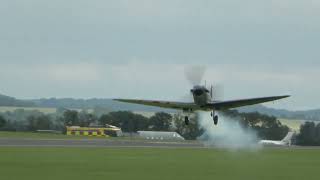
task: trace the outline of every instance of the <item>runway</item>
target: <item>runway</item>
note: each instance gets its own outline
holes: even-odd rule
[[[119,140],[97,139],[41,139],[19,138],[0,138],[0,147],[13,146],[18,147],[16,146],[25,147],[152,147],[175,148],[201,148],[205,146],[199,142],[194,141],[182,142],[184,141],[176,142],[153,141],[141,140]]]
[[[169,141],[161,141],[139,140],[128,140],[118,139],[114,140],[106,139],[43,139],[21,138],[0,138],[0,147],[90,147],[113,148],[119,147],[124,148],[212,148],[225,149],[220,147],[208,146],[204,145],[201,141],[179,141],[175,142]],[[320,146],[289,146],[291,147],[285,146],[279,147],[278,145],[273,147],[265,147],[263,148],[282,149],[319,149],[320,151]]]

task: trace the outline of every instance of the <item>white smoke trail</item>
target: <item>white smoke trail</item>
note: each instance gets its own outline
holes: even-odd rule
[[[239,121],[235,120],[223,115],[224,114],[219,114],[219,121],[218,126],[215,126],[211,117],[209,113],[204,113],[202,112],[198,114],[198,119],[200,128],[204,129],[204,133],[197,139],[201,140],[206,146],[212,146],[220,148],[224,148],[232,150],[240,150],[244,149],[255,150],[261,147],[258,143],[258,139],[256,134],[253,130],[243,128],[239,123]]]

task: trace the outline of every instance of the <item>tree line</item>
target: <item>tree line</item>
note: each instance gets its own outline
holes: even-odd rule
[[[245,113],[239,113],[239,112],[235,110],[225,111],[226,116],[228,116],[235,120],[239,121],[240,124],[245,128],[250,128],[256,132],[258,136],[262,139],[275,140],[279,140],[281,139],[288,133],[289,129],[286,125],[281,124],[281,123],[276,117],[258,113],[259,112]]]
[[[308,122],[306,122],[300,126],[300,132],[297,136],[296,139],[296,143],[300,145],[317,146],[319,146],[320,144],[320,123]]]
[[[65,126],[77,126],[102,125],[109,124],[120,127],[122,131],[130,133],[144,130],[153,131],[175,131],[182,135],[185,139],[195,139],[201,135],[205,131],[199,127],[196,117],[191,117],[190,123],[187,127],[184,122],[184,118],[183,114],[174,114],[174,115],[163,112],[159,112],[150,117],[148,117],[128,111],[122,111],[103,113],[103,109],[95,112],[89,112],[85,110],[79,111],[74,110],[58,109],[56,113],[46,114],[36,111],[17,110],[13,112],[0,113],[0,129],[10,131],[24,131],[47,130],[51,130],[64,131]],[[265,139],[271,139],[278,140],[283,138],[288,131],[288,127],[281,124],[275,117],[264,115],[257,113],[240,113],[234,110],[235,111],[228,111],[224,112],[225,116],[229,116],[232,120],[237,121],[245,128],[250,128],[256,131],[260,138]]]
[[[159,112],[149,117],[134,113],[130,111],[122,111],[103,113],[103,109],[90,113],[85,110],[80,111],[72,110],[58,109],[56,113],[47,114],[37,111],[30,111],[19,109],[11,112],[0,113],[0,130],[13,131],[24,131],[51,130],[64,131],[65,126],[78,126],[101,125],[110,124],[121,128],[123,132],[133,133],[139,131],[175,131],[182,135],[186,139],[195,139],[201,135],[204,131],[199,125],[195,117],[190,117],[190,123],[187,127],[184,122],[184,117],[182,113],[170,114],[163,112]],[[279,140],[283,138],[289,130],[289,128],[281,123],[276,117],[274,117],[257,113],[240,113],[237,111],[233,110],[224,112],[224,115],[230,117],[230,120],[237,121],[244,128],[249,128],[257,132],[258,136],[262,139]],[[320,145],[320,125],[313,122],[307,122],[302,124],[300,130],[296,138],[296,144],[303,145]]]

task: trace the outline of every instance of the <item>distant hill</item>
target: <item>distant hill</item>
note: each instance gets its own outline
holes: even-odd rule
[[[25,107],[31,107],[36,105],[31,101],[18,100],[18,99],[8,96],[0,94],[0,106],[8,106]]]
[[[96,98],[90,99],[83,99],[63,98],[59,99],[55,98],[46,98],[30,100],[19,100],[12,97],[0,95],[0,106],[6,106],[29,107],[37,107],[60,108],[85,109],[92,109],[96,107],[101,107],[109,109],[111,111],[118,111],[122,110],[133,111],[156,112],[160,111],[169,112],[176,112],[175,110],[139,105],[117,102],[110,99],[100,99]],[[240,108],[236,109],[240,112],[257,112],[268,115],[273,116],[280,118],[292,119],[303,120],[311,120],[320,121],[320,109],[311,110],[303,111],[292,111],[281,109],[268,108],[262,105],[254,105]]]
[[[79,99],[65,98],[61,99],[52,98],[48,99],[44,99],[30,100],[35,104],[40,107],[50,107],[59,108],[63,107],[63,108],[84,109],[92,109],[96,107],[103,107],[108,109],[112,111],[136,111],[155,112],[159,111],[170,112],[174,112],[173,110],[154,107],[140,105],[124,103],[111,100],[112,99],[99,99],[95,98],[91,99]]]
[[[257,112],[268,115],[273,116],[280,118],[292,119],[303,120],[311,120],[320,121],[320,109],[309,110],[301,111],[291,111],[283,109],[279,109],[269,108],[265,106],[261,105],[255,105],[253,106],[248,106],[240,108],[238,108],[238,111],[241,112]]]
[[[110,99],[74,99],[70,98],[60,99],[50,98],[52,99],[46,99],[32,100],[37,106],[44,107],[54,107],[59,108],[57,107],[73,108],[84,109],[82,108],[90,109],[98,106],[107,108],[114,111],[122,110],[135,111],[155,112],[159,111],[170,112],[175,112],[175,110],[146,106],[117,102]],[[292,119],[315,120],[320,120],[320,109],[304,111],[292,111],[281,109],[268,108],[268,107],[261,105],[255,105],[236,109],[240,112],[257,112],[268,115],[273,116],[280,118]]]

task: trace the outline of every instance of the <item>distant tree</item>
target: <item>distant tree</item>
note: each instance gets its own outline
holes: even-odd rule
[[[258,131],[259,136],[265,139],[278,140],[280,140],[288,133],[289,129],[287,126],[281,124],[281,122],[274,117],[266,116],[262,116],[261,123],[263,124],[259,127],[254,128]]]
[[[63,120],[65,125],[72,126],[79,126],[80,124],[79,122],[78,111],[72,110],[66,110],[63,114]]]
[[[104,125],[105,124],[110,124],[119,127],[125,132],[136,132],[140,130],[147,130],[148,126],[148,123],[149,119],[141,115],[132,113],[133,112],[127,111],[120,111],[116,112],[112,112],[108,114],[104,115],[102,115],[99,119],[99,123]]]
[[[231,119],[234,119],[239,120],[241,125],[245,128],[249,128],[256,131],[258,135],[261,139],[279,140],[281,139],[286,135],[289,130],[290,129],[286,126],[281,124],[281,122],[275,117],[262,114],[256,112],[250,113],[239,113],[236,111],[229,111],[225,114],[228,116],[235,117]]]
[[[97,122],[97,118],[96,116],[92,114],[87,112],[88,111],[80,111],[82,112],[78,113],[78,125],[82,127],[86,127],[90,125],[91,123],[95,123]]]
[[[93,109],[93,113],[91,113],[98,117],[101,117],[102,115],[110,113],[111,111],[109,108],[100,106],[95,106]]]
[[[112,119],[111,115],[109,114],[103,114],[103,116],[102,114],[98,120],[99,124],[102,125],[108,124],[116,126],[119,126],[120,128],[119,123]]]
[[[50,117],[46,115],[42,115],[37,117],[35,116],[29,116],[27,119],[28,125],[27,123],[28,130],[32,131],[41,130],[47,130],[51,129],[52,123]]]
[[[62,107],[58,107],[57,109],[56,107],[56,113],[54,113],[58,116],[63,116],[64,112],[68,109]]]
[[[316,144],[319,145],[320,145],[320,123],[318,123],[315,128],[315,132],[316,130],[315,135]]]
[[[320,126],[316,126],[314,122],[306,122],[300,126],[300,132],[297,137],[297,144],[302,145],[320,145],[319,141],[320,141],[319,137],[320,131]]]
[[[151,117],[150,116],[149,122],[148,129],[154,131],[169,131],[172,124],[172,116],[170,114],[162,112],[158,112],[160,113],[157,113]]]
[[[256,112],[252,113],[238,113],[238,116],[242,117],[243,124],[250,127],[254,128],[260,126],[261,126],[262,122],[261,124],[262,119],[264,119],[269,118],[269,117],[262,115]]]
[[[0,116],[0,128],[3,128],[6,124],[7,122],[3,116]]]

